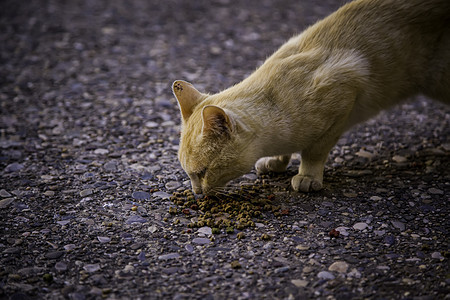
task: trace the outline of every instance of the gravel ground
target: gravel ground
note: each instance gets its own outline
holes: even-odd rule
[[[258,179],[254,172],[233,182],[232,189],[253,184],[258,189],[247,198],[272,198],[281,208],[281,213],[265,211],[251,228],[213,231],[211,227],[189,228],[188,224],[203,213],[197,210],[182,210],[169,199],[173,192],[189,189],[189,183],[176,158],[179,140],[179,112],[170,90],[171,83],[178,78],[194,82],[199,89],[215,92],[241,80],[290,37],[337,8],[343,0],[310,1],[284,0],[275,2],[257,0],[167,1],[100,1],[8,0],[0,3],[0,177],[0,299],[304,299],[310,298],[331,299],[450,299],[449,246],[450,142],[450,108],[420,97],[355,128],[343,136],[332,152],[326,168],[325,189],[319,193],[303,194],[289,191],[289,181],[300,161],[294,160],[286,174]]]

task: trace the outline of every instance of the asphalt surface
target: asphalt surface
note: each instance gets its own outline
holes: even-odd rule
[[[246,228],[235,226],[220,228],[210,224],[192,227],[206,213],[193,206],[183,209],[171,196],[189,189],[189,182],[176,157],[179,141],[179,110],[169,88],[174,80],[182,79],[195,83],[200,90],[217,92],[245,78],[287,39],[339,7],[343,1],[173,1],[87,1],[1,1],[0,9],[0,299],[368,299],[450,299],[449,283],[450,107],[418,97],[348,131],[333,149],[326,167],[323,192],[308,194],[290,191],[289,183],[298,166],[299,158],[294,159],[286,174],[258,177],[254,171],[233,182],[229,191],[242,190],[242,201],[271,200],[270,206]]]

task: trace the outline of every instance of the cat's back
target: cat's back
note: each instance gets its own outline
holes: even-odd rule
[[[299,46],[303,48],[314,47],[318,45],[327,47],[350,48],[360,46],[375,49],[381,47],[388,42],[395,43],[407,38],[415,37],[425,39],[438,35],[450,25],[450,0],[356,0],[345,5],[323,20],[310,27],[305,33]]]

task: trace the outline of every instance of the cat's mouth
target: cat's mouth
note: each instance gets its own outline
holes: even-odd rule
[[[195,194],[200,195],[198,194],[209,195],[215,195],[218,188],[217,187],[213,187],[203,184],[197,184],[193,181],[191,180],[192,189]]]

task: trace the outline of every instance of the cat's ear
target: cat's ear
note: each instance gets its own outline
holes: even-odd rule
[[[191,84],[185,81],[178,80],[173,83],[172,87],[173,93],[178,101],[183,120],[186,122],[191,115],[196,105],[200,103],[207,95],[201,93]]]
[[[221,108],[217,106],[212,105],[208,105],[203,108],[202,113],[203,123],[203,127],[202,131],[204,135],[209,136],[229,136],[233,130],[233,123],[231,117]]]

